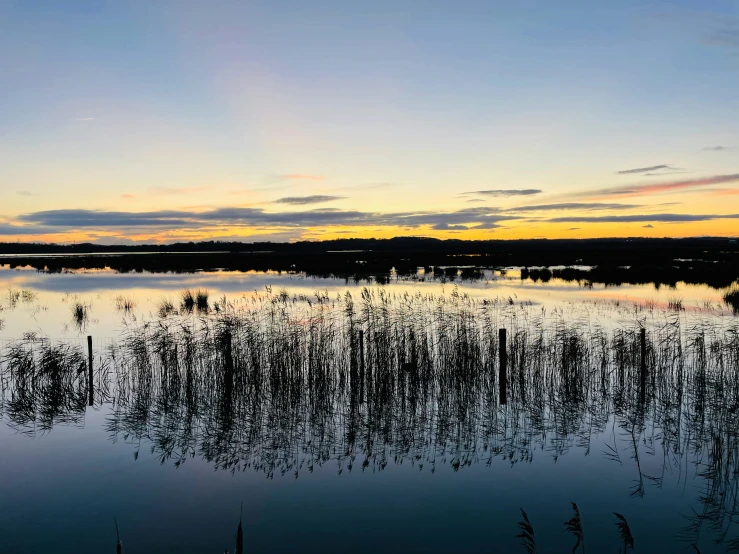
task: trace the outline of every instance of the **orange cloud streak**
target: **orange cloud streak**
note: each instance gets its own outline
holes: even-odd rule
[[[719,175],[698,179],[674,181],[660,183],[615,187],[602,189],[582,194],[596,198],[605,198],[613,196],[623,197],[644,196],[642,195],[656,194],[700,187],[727,183],[739,181],[739,174],[732,174],[730,175]]]

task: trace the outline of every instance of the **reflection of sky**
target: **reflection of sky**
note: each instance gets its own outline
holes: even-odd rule
[[[115,336],[122,327],[123,315],[116,310],[116,297],[121,296],[135,300],[134,314],[138,317],[149,317],[163,298],[178,304],[181,291],[203,289],[209,292],[211,302],[224,296],[232,300],[244,295],[265,294],[270,286],[274,294],[284,287],[290,294],[313,296],[316,291],[327,291],[331,297],[350,291],[359,292],[368,282],[353,283],[343,279],[317,278],[286,274],[251,272],[170,273],[164,274],[138,273],[121,274],[109,271],[51,274],[28,270],[0,270],[0,317],[3,322],[0,338],[16,338],[28,331],[59,338],[80,336],[80,332],[72,325],[71,310],[76,301],[91,305],[90,322],[82,334],[90,333],[102,337]],[[663,287],[657,290],[651,285],[636,285],[580,287],[577,283],[553,279],[546,283],[520,280],[515,273],[504,277],[487,272],[488,280],[445,282],[429,279],[425,281],[395,280],[383,286],[394,293],[419,292],[438,295],[450,293],[454,288],[475,298],[494,298],[549,307],[561,304],[581,301],[598,302],[653,303],[655,307],[665,307],[671,299],[681,299],[686,310],[703,309],[706,303],[719,309],[721,305],[721,292],[706,286],[680,283],[673,289]],[[8,307],[8,291],[29,289],[37,293],[34,302],[19,301],[13,310]]]

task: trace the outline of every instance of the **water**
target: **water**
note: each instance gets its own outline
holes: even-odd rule
[[[721,301],[723,290],[679,284],[672,290],[641,286],[583,288],[573,283],[521,281],[516,272],[485,274],[486,280],[441,283],[423,275],[370,288],[363,303],[363,283],[259,273],[124,275],[102,272],[50,275],[29,271],[0,271],[3,365],[0,440],[0,552],[113,552],[117,517],[126,551],[232,552],[241,503],[247,552],[524,552],[516,536],[523,507],[534,525],[539,552],[569,552],[576,541],[562,530],[575,502],[580,506],[588,551],[614,551],[620,540],[613,511],[625,515],[639,551],[678,552],[695,542],[703,552],[722,552],[739,532],[731,521],[737,480],[739,382],[737,319]],[[181,290],[209,290],[209,313],[157,315],[163,298],[179,309]],[[505,405],[499,397],[497,328],[508,328],[509,381]],[[87,406],[86,335],[94,336],[94,406]],[[647,328],[649,374],[641,389],[639,328]],[[74,321],[73,308],[78,302],[89,310],[84,321]],[[346,291],[351,292],[355,315],[347,315]],[[30,360],[36,369],[18,370],[19,359]],[[679,299],[684,310],[668,310]],[[363,358],[358,355],[361,329]]]

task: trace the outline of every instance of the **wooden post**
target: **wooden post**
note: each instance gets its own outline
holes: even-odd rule
[[[502,328],[499,331],[499,388],[500,404],[506,404],[507,398],[507,372],[506,329]]]
[[[359,347],[360,369],[359,383],[360,387],[360,403],[362,403],[364,398],[364,386],[365,370],[364,347],[364,335],[363,330],[359,330]]]
[[[647,373],[646,350],[646,329],[641,327],[640,334],[640,402],[644,405],[646,394],[646,381]]]
[[[93,407],[94,403],[93,373],[93,355],[92,336],[87,336],[88,350],[88,405]]]

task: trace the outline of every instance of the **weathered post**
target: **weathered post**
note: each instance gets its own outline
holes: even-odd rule
[[[507,342],[506,337],[506,329],[502,327],[499,331],[499,390],[500,404],[506,404],[507,398],[507,355],[506,346]]]
[[[88,350],[88,405],[93,407],[94,403],[93,373],[93,355],[92,336],[87,336]]]

